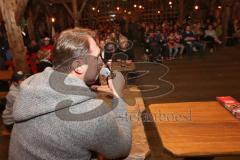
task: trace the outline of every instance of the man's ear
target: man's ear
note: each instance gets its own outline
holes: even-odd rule
[[[75,67],[74,72],[79,75],[83,73],[84,71],[83,72],[83,67],[81,66],[76,68]]]
[[[83,69],[82,64],[83,66],[82,61],[78,60],[74,61],[72,64],[72,68],[73,68],[75,73],[78,74],[82,74],[83,73]]]

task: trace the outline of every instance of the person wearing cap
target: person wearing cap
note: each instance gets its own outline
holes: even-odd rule
[[[13,112],[13,105],[15,101],[17,96],[18,96],[19,92],[20,85],[25,78],[25,74],[21,71],[18,71],[13,73],[11,81],[12,81],[9,91],[6,97],[6,103],[5,110],[4,110],[2,115],[3,123],[10,132],[12,128],[14,123]]]

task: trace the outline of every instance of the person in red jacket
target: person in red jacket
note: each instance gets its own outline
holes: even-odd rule
[[[40,49],[40,50],[45,51],[47,51],[52,52],[53,46],[50,42],[50,38],[48,37],[46,37],[42,39],[43,44]]]
[[[43,40],[43,44],[40,49],[38,53],[39,64],[38,62],[37,67],[37,72],[41,72],[47,67],[51,67],[52,65],[52,54],[53,46],[54,45],[50,44],[50,38],[46,37]]]

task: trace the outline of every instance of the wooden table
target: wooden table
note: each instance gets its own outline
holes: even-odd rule
[[[14,71],[8,70],[3,70],[5,71],[0,71],[0,80],[10,80],[12,76],[13,72]]]
[[[217,156],[240,155],[240,121],[235,118],[222,106],[218,102],[214,101],[207,102],[200,102],[178,103],[154,104],[149,106],[150,111],[154,118],[158,133],[162,141],[163,147],[173,155],[177,157],[187,157],[208,156],[212,157]]]
[[[145,133],[143,124],[141,120],[140,115],[145,109],[145,107],[141,94],[139,90],[136,86],[127,86],[129,87],[124,90],[124,99],[127,103],[128,105],[127,107],[130,118],[131,116],[132,128],[132,146],[130,154],[126,159],[127,160],[144,160],[150,156],[150,151]],[[109,98],[108,94],[108,90],[107,86],[103,86],[105,87],[101,87],[97,90],[105,91],[107,92],[98,92],[98,98],[99,98],[103,99],[106,103],[110,105],[111,103],[111,98]]]

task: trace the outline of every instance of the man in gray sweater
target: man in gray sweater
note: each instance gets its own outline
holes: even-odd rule
[[[96,152],[108,159],[124,158],[129,154],[131,146],[131,128],[130,123],[127,117],[127,112],[125,104],[122,98],[122,91],[125,83],[122,74],[117,72],[115,78],[108,80],[109,87],[114,95],[112,106],[108,106],[101,100],[96,98],[96,95],[87,86],[95,81],[99,71],[99,56],[100,50],[89,31],[76,28],[62,32],[55,45],[53,51],[53,68],[46,68],[43,72],[32,76],[27,79],[21,84],[19,95],[14,105],[13,113],[15,121],[11,136],[9,155],[10,160],[71,160],[90,160],[92,152]]]

